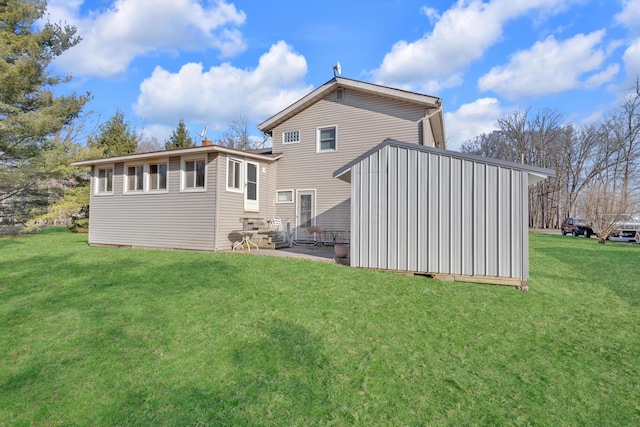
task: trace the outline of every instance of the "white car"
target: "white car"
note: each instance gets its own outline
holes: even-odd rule
[[[622,241],[635,241],[636,237],[636,233],[640,230],[640,222],[636,221],[632,216],[627,214],[622,214],[624,215],[619,215],[616,219],[616,227],[609,236],[609,240]]]

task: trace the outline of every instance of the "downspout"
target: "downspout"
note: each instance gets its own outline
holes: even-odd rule
[[[433,137],[434,141],[434,146],[436,146],[436,142],[435,137],[431,131],[431,127],[429,121],[433,116],[437,114],[442,112],[442,108],[441,103],[436,104],[439,105],[437,109],[431,113],[429,113],[429,109],[426,110],[425,116],[421,119],[422,125],[423,136],[421,145],[426,145],[426,137],[428,130]]]

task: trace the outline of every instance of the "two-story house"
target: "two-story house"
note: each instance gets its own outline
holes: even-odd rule
[[[446,151],[442,102],[439,98],[339,77],[334,78],[259,125],[259,129],[272,137],[272,150],[261,154],[212,145],[75,162],[91,168],[89,244],[206,250],[229,250],[243,226],[242,218],[279,218],[290,224],[295,240],[309,236],[305,231],[312,225],[351,233],[352,266],[439,273],[467,277],[481,276],[515,278],[518,283],[528,280],[527,186],[550,175],[552,171]]]
[[[273,152],[283,154],[278,161],[276,204],[276,213],[279,217],[294,220],[296,234],[305,234],[303,229],[311,225],[319,225],[325,228],[350,229],[350,185],[332,177],[336,169],[388,138],[431,147],[445,148],[445,138],[442,103],[439,98],[337,77],[259,125],[259,129],[272,137]]]
[[[445,140],[441,99],[433,97],[343,78],[336,77],[261,124],[258,129],[272,136],[272,149],[269,155],[211,145],[82,161],[74,164],[92,167],[89,237],[90,244],[209,250],[229,250],[230,234],[242,227],[241,218],[255,217],[268,219],[277,216],[290,224],[295,238],[304,238],[304,229],[312,225],[349,230],[350,185],[332,176],[334,171],[388,137],[412,143],[444,148]]]

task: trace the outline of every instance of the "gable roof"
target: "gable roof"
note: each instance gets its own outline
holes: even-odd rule
[[[554,170],[496,159],[464,153],[403,142],[391,139],[385,139],[385,140],[340,168],[333,173],[333,177],[347,182],[351,182],[351,170],[353,166],[387,146],[394,146],[406,149],[442,155],[449,157],[496,166],[527,172],[529,185],[557,175]]]
[[[436,97],[403,90],[340,77],[335,77],[257,126],[260,131],[270,134],[275,127],[304,110],[338,88],[346,88],[387,98],[424,106],[429,113],[429,118],[436,141],[440,146],[444,146],[445,140],[444,121],[442,109],[442,100]]]
[[[195,147],[164,150],[144,153],[137,153],[125,155],[102,158],[72,162],[72,166],[87,166],[103,164],[109,164],[119,162],[125,162],[150,159],[154,159],[164,157],[171,157],[212,152],[216,152],[271,162],[279,159],[283,154],[261,154],[254,152],[234,149],[217,145],[209,145]]]

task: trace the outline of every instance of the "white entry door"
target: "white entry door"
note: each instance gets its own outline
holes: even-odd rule
[[[259,212],[259,206],[258,195],[259,193],[259,184],[258,180],[259,174],[259,165],[256,163],[248,162],[247,160],[245,170],[245,193],[244,210],[250,212]]]
[[[300,237],[300,231],[312,226],[316,224],[316,215],[315,208],[316,190],[297,190],[296,203],[296,239],[306,235],[304,232]]]

